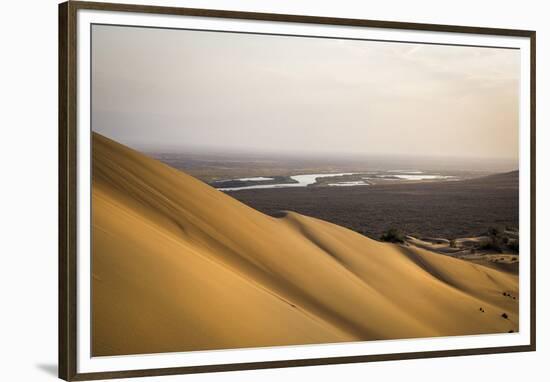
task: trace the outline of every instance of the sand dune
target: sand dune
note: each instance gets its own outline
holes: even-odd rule
[[[268,217],[194,178],[99,135],[93,134],[93,330],[92,351],[94,356],[248,347],[508,332],[519,329],[517,299],[502,295],[518,296],[518,276],[420,249],[377,242],[339,226],[290,212],[281,218]]]

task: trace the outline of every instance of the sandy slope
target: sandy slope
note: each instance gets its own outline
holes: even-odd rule
[[[333,224],[292,213],[277,219],[260,213],[195,179],[99,135],[93,135],[93,355],[108,355],[317,343],[483,333],[500,333],[518,329],[517,300],[502,294],[518,295],[518,276],[422,250],[380,243]],[[509,319],[500,317],[505,311]]]

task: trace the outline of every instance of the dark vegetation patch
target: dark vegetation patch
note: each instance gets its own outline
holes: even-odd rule
[[[519,252],[519,234],[516,229],[510,228],[511,227],[504,228],[497,226],[493,226],[488,229],[486,233],[488,240],[482,243],[478,247],[478,249],[495,251],[501,253],[502,253],[506,250],[509,250],[513,252]],[[501,260],[505,260],[502,257]]]
[[[396,243],[404,243],[405,241],[405,235],[400,231],[396,228],[390,228],[381,235],[380,238],[381,241]]]

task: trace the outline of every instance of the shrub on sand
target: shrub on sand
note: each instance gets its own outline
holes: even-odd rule
[[[496,227],[490,227],[487,231],[488,240],[480,245],[478,249],[487,250],[493,250],[497,252],[502,253],[504,245],[503,238],[503,232],[500,228]]]
[[[387,242],[398,243],[403,243],[405,242],[405,238],[402,232],[395,228],[390,228],[381,235],[380,240]]]

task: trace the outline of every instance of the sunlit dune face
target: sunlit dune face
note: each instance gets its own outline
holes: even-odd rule
[[[93,173],[92,354],[96,356],[342,342],[497,333],[518,331],[518,275],[442,255],[417,247],[378,242],[341,226],[291,212],[279,218],[267,216],[190,176],[99,135],[93,134]]]

